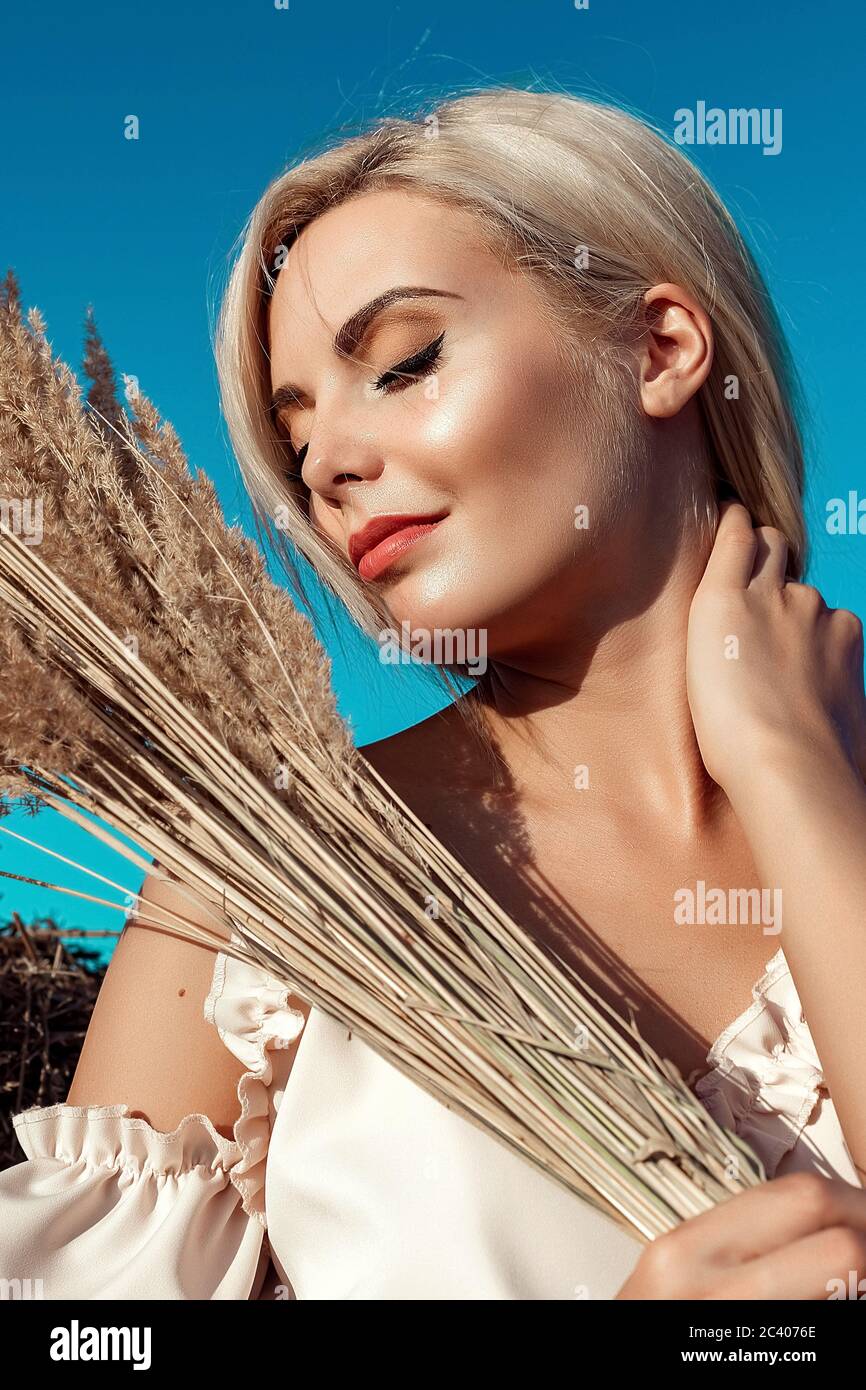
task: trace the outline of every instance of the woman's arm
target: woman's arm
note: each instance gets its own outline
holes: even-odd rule
[[[846,610],[829,610],[815,588],[786,581],[787,544],[779,531],[753,527],[745,507],[731,503],[723,510],[712,555],[694,598],[689,622],[688,685],[690,705],[703,760],[711,776],[723,787],[747,837],[763,887],[781,890],[782,932],[779,939],[792,972],[853,1162],[866,1181],[866,746],[866,698],[863,686],[863,629],[858,618]]]
[[[753,852],[761,883],[781,889],[783,951],[792,972],[851,1156],[866,1186],[866,786],[836,745],[794,745],[768,746],[759,763],[742,770],[727,792]]]
[[[96,1001],[67,1101],[74,1106],[103,1105],[126,1101],[157,1130],[169,1132],[189,1113],[206,1113],[219,1133],[231,1137],[239,1111],[237,1084],[244,1069],[203,1016],[202,1004],[210,988],[216,951],[182,939],[156,924],[173,921],[172,913],[227,936],[220,919],[180,897],[173,885],[149,874],[139,894],[140,912],[129,920],[114,951]]]

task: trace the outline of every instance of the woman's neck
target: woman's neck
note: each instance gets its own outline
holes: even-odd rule
[[[542,650],[491,664],[485,697],[485,716],[518,789],[554,810],[560,804],[572,811],[580,780],[610,803],[644,819],[663,821],[670,834],[688,836],[709,827],[728,809],[726,799],[704,769],[688,704],[686,684],[687,623],[691,600],[703,574],[712,541],[695,533],[684,535],[660,588],[652,584],[648,567],[642,570],[650,591],[640,611],[621,616],[601,598],[577,606],[580,616],[566,636]]]

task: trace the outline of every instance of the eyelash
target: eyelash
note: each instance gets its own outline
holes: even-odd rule
[[[403,385],[410,385],[431,373],[439,361],[445,335],[444,331],[439,337],[415,354],[385,372],[372,383],[372,388],[383,395],[392,394],[393,383],[400,383],[405,376],[412,379],[407,382],[403,381]],[[299,471],[304,460],[308,444],[295,452],[295,460]]]

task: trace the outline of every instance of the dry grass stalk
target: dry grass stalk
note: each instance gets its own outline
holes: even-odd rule
[[[49,805],[92,831],[91,814],[106,822],[95,833],[145,870],[148,862],[111,835],[121,831],[242,938],[230,953],[264,966],[301,996],[343,1022],[417,1083],[645,1240],[765,1176],[759,1161],[744,1143],[714,1122],[671,1064],[659,1059],[634,1028],[513,921],[358,755],[336,710],[326,658],[307,621],[270,577],[256,546],[223,520],[212,484],[201,471],[191,475],[175,433],[140,394],[113,422],[84,404],[76,378],[52,354],[37,310],[24,317],[11,275],[0,306],[0,488],[6,498],[42,498],[44,535],[36,546],[0,517],[0,705],[6,794]],[[221,934],[160,913],[160,925],[226,950]]]

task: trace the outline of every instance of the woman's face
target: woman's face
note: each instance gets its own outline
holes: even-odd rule
[[[401,189],[364,194],[325,213],[307,227],[291,249],[277,278],[269,319],[272,388],[295,387],[279,413],[281,429],[299,454],[313,525],[358,562],[358,537],[374,518],[408,518],[390,523],[396,541],[368,549],[359,569],[362,580],[379,588],[396,625],[408,620],[413,629],[483,629],[491,656],[536,643],[590,595],[597,542],[621,526],[623,477],[613,480],[598,459],[599,428],[577,426],[570,375],[532,283],[479,244],[471,215]],[[335,350],[334,337],[344,323],[372,300],[400,287],[426,293],[397,298],[370,319],[363,337]],[[596,401],[578,403],[590,422],[599,415]]]

